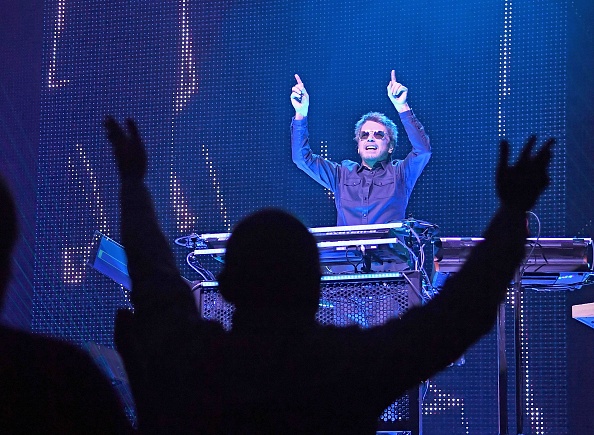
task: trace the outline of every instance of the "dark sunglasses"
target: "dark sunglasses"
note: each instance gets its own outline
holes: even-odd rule
[[[370,134],[373,134],[373,137],[378,140],[384,139],[386,136],[386,132],[382,131],[361,131],[359,135],[359,139],[362,140],[366,140],[369,138]]]

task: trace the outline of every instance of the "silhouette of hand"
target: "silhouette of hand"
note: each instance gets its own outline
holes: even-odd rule
[[[496,184],[498,196],[504,205],[523,211],[528,211],[534,206],[539,196],[549,184],[548,166],[551,158],[551,148],[556,140],[552,138],[548,139],[536,154],[532,157],[532,150],[536,142],[536,136],[531,136],[527,141],[516,164],[508,167],[509,149],[509,143],[505,140],[500,141],[500,153],[496,176]]]
[[[126,119],[127,132],[112,116],[107,116],[104,123],[107,132],[107,136],[112,145],[112,147],[120,174],[122,178],[144,178],[147,167],[147,153],[135,123],[132,119]]]

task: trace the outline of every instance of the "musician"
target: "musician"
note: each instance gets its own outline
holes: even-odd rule
[[[408,89],[396,80],[395,71],[391,70],[391,79],[387,87],[388,96],[398,113],[412,146],[412,151],[402,160],[392,160],[392,154],[395,148],[397,139],[397,128],[393,121],[383,114],[376,112],[368,112],[356,123],[354,136],[362,163],[344,159],[341,163],[333,162],[313,153],[309,144],[308,121],[309,96],[299,75],[294,75],[297,83],[292,89],[291,100],[295,113],[291,126],[292,159],[295,164],[308,175],[319,183],[333,192],[337,211],[337,225],[352,225],[385,223],[404,219],[407,205],[414,185],[431,157],[431,150],[429,138],[407,102]]]

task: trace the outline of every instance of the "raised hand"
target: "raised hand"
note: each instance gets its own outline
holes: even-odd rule
[[[391,79],[387,87],[387,92],[390,99],[395,108],[400,112],[404,111],[409,110],[408,103],[407,105],[408,88],[396,81],[395,70],[391,70]]]
[[[295,78],[298,84],[292,87],[291,102],[296,112],[295,119],[301,119],[307,116],[308,112],[309,104],[309,96],[305,88],[303,83],[298,74],[295,74]]]
[[[112,116],[107,116],[104,123],[107,132],[107,136],[112,145],[112,147],[119,171],[120,175],[124,178],[128,177],[143,178],[146,172],[147,166],[147,153],[135,123],[132,119],[126,119],[127,132]]]
[[[516,164],[508,167],[509,151],[509,143],[505,140],[500,141],[500,153],[496,176],[497,193],[502,203],[510,207],[524,211],[530,210],[535,204],[539,196],[549,184],[548,166],[551,159],[551,148],[556,140],[552,138],[548,139],[537,153],[532,157],[532,150],[536,142],[536,136],[531,136],[527,141]]]

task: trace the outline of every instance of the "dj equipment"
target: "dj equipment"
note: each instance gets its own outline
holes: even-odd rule
[[[384,224],[309,228],[318,245],[323,275],[321,279],[321,297],[317,314],[317,321],[324,325],[346,326],[356,324],[363,328],[381,325],[389,319],[400,316],[412,306],[421,304],[423,300],[422,269],[424,261],[424,245],[431,246],[431,239],[438,231],[438,226],[422,221],[409,219],[402,221]],[[421,408],[422,402],[422,392],[420,387],[406,393],[383,412],[378,421],[378,430],[410,434],[422,434]],[[225,301],[217,291],[218,284],[213,280],[205,280],[199,285],[201,314],[203,318],[219,321],[227,330],[231,328],[233,307]],[[176,243],[192,250],[189,256],[200,256],[209,255],[224,262],[225,246],[231,234],[227,233],[208,234],[193,234],[176,239]]]
[[[592,239],[586,238],[528,238],[526,245],[526,255],[520,269],[522,287],[552,290],[578,289],[583,285],[594,282],[593,263],[593,248]],[[435,261],[433,279],[433,286],[440,288],[450,274],[458,271],[469,255],[472,248],[485,239],[479,238],[473,238],[445,237],[434,240],[434,255]]]
[[[517,433],[523,433],[525,385],[523,359],[522,359],[524,344],[521,337],[522,323],[522,294],[525,289],[533,289],[545,291],[580,289],[584,284],[594,283],[592,239],[583,238],[528,238],[525,246],[526,254],[511,284],[513,299],[514,331],[515,399]],[[480,238],[441,238],[434,241],[435,272],[433,276],[433,287],[439,291],[450,274],[457,272],[468,257],[472,248],[484,240]],[[503,303],[500,307],[496,328],[498,348],[498,382],[499,420],[500,428],[507,428],[508,421],[507,406],[507,381],[508,371],[507,366],[505,328],[505,309]],[[589,326],[591,322],[588,307],[581,309],[574,307],[573,316]]]
[[[417,250],[425,244],[430,245],[431,239],[438,231],[438,226],[422,221],[410,219],[391,223],[350,226],[318,227],[309,229],[316,240],[320,254],[320,264],[327,268],[322,271],[326,274],[343,273],[353,266],[352,272],[363,272],[410,269],[417,270],[422,264],[422,253]],[[178,238],[175,243],[193,250],[193,255],[211,255],[220,261],[224,261],[225,245],[231,233],[213,233],[211,234],[193,234]],[[334,266],[347,266],[347,269],[342,269],[335,272],[330,268]]]
[[[316,317],[320,324],[341,326],[358,325],[365,328],[381,325],[391,318],[398,317],[412,307],[421,303],[421,276],[419,271],[321,276],[321,296]],[[421,411],[422,399],[422,388],[415,388],[407,392],[384,411],[378,421],[378,430],[417,435],[422,433]],[[200,310],[203,318],[217,321],[227,329],[231,329],[234,307],[223,299],[218,290],[218,283],[214,281],[204,281],[195,288],[200,294]],[[397,342],[391,344],[397,346]]]

